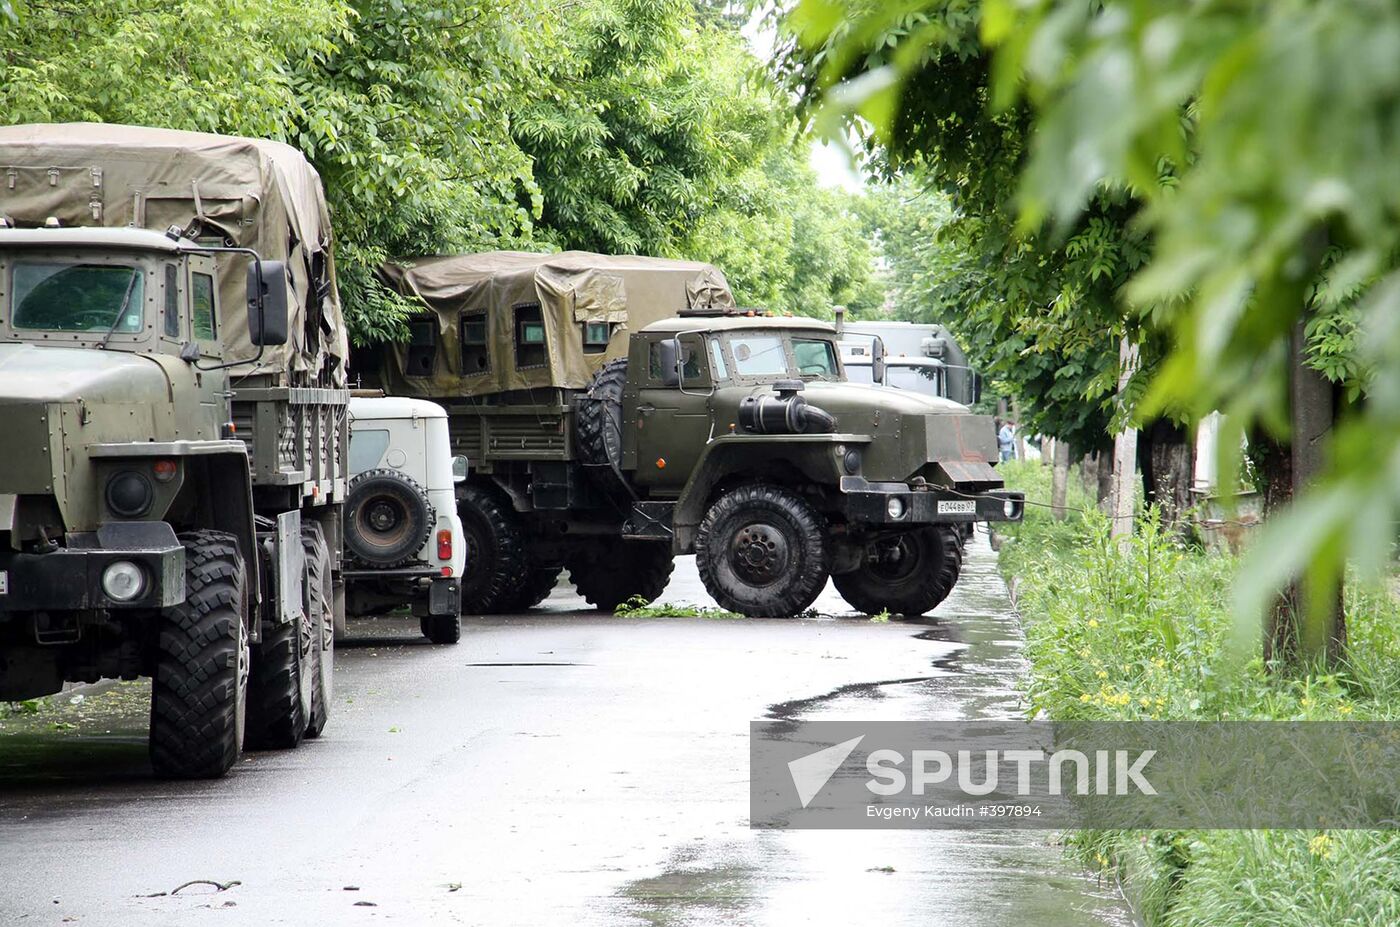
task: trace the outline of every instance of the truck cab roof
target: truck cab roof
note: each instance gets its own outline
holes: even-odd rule
[[[832,324],[813,318],[738,314],[719,315],[695,315],[664,319],[654,322],[642,329],[642,333],[730,332],[735,331],[780,329],[785,330],[804,330],[834,336],[837,332]]]
[[[63,228],[50,227],[21,229],[0,227],[0,247],[65,248],[108,248],[171,253],[198,249],[199,245],[187,239],[173,239],[164,233],[138,228],[100,228],[75,226]]]

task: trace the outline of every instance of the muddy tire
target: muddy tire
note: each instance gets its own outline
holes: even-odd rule
[[[518,591],[518,595],[510,604],[508,611],[524,611],[535,607],[545,600],[552,592],[562,571],[561,567],[536,567],[529,568],[523,584]]]
[[[436,645],[449,645],[460,642],[462,626],[460,614],[452,615],[426,616],[420,617],[420,629],[423,635],[432,643]]]
[[[236,763],[244,742],[250,658],[247,624],[248,599],[245,564],[233,535],[214,531],[196,531],[179,537],[185,550],[186,600],[162,614],[152,692],[149,751],[152,765],[158,776],[184,779],[221,777]]]
[[[371,469],[356,475],[349,485],[344,513],[345,548],[354,560],[368,567],[386,569],[400,566],[416,559],[428,537],[436,517],[425,490],[411,477],[392,469]]]
[[[568,564],[570,579],[580,596],[596,609],[611,612],[624,603],[639,597],[649,603],[664,593],[674,568],[674,559],[669,545],[662,543],[626,540],[609,545],[609,556],[575,556]]]
[[[913,616],[925,614],[943,601],[953,589],[959,576],[963,557],[961,535],[954,527],[928,526],[877,542],[867,548],[864,564],[855,571],[833,577],[835,588],[854,609],[869,614],[889,613]]]
[[[264,627],[263,639],[254,652],[250,680],[247,743],[252,749],[293,749],[301,743],[311,722],[312,673],[313,645],[320,642],[311,612],[304,608],[299,621]]]
[[[466,564],[461,584],[462,614],[494,614],[512,611],[529,574],[525,532],[509,503],[499,491],[480,485],[469,485],[462,488],[458,510],[464,529],[466,548]]]
[[[587,471],[602,481],[606,489],[627,490],[627,483],[621,469],[623,424],[622,403],[627,377],[627,358],[620,358],[608,362],[596,373],[587,390],[586,396],[579,401],[575,422],[577,452]]]
[[[824,589],[830,571],[825,522],[799,495],[766,483],[737,488],[720,497],[704,516],[698,530],[695,545],[698,570],[706,589],[722,608],[752,617],[790,617],[804,612]]]
[[[305,737],[319,737],[328,722],[333,695],[334,653],[334,615],[333,564],[329,548],[320,525],[312,522],[303,525],[302,543],[307,567],[306,598],[303,605],[312,614],[312,650],[310,656],[310,709]]]

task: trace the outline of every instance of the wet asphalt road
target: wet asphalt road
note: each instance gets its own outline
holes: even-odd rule
[[[706,618],[622,619],[599,615],[561,585],[542,610],[526,617],[474,619],[458,647],[432,647],[402,618],[359,623],[337,657],[337,713],[324,738],[292,752],[251,754],[222,782],[177,784],[152,781],[145,763],[142,683],[109,687],[49,712],[0,724],[0,924],[126,925],[513,924],[928,924],[1078,927],[1129,922],[1110,891],[1068,867],[1046,833],[906,831],[752,831],[747,827],[748,722],[764,717],[877,719],[998,717],[1015,713],[1014,676],[1022,670],[1017,627],[984,539],[976,539],[956,593],[924,623],[876,622],[851,615],[830,587],[816,606],[824,617],[793,622]],[[690,558],[684,558],[663,602],[709,605]],[[240,883],[220,892],[204,884],[161,895],[193,879]]]

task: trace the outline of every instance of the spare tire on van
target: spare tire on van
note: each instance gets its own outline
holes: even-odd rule
[[[366,566],[382,569],[396,567],[414,560],[426,542],[436,517],[425,490],[411,477],[392,469],[370,469],[359,474],[350,482],[344,516],[345,549],[354,560]]]

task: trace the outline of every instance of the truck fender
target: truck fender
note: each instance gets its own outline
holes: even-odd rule
[[[209,528],[231,533],[235,536],[244,559],[251,606],[257,604],[261,587],[260,564],[256,539],[249,460],[245,445],[239,440],[148,442],[94,445],[88,451],[102,469],[148,463],[160,458],[175,458],[179,464],[175,494],[163,513],[178,529]],[[255,621],[251,630],[257,634]]]
[[[673,519],[675,553],[692,553],[695,533],[716,487],[733,475],[751,472],[759,479],[769,478],[789,482],[799,479],[823,485],[839,485],[842,473],[840,456],[835,452],[838,445],[868,444],[869,436],[834,433],[750,436],[737,434],[720,436],[707,444],[677,502]]]

